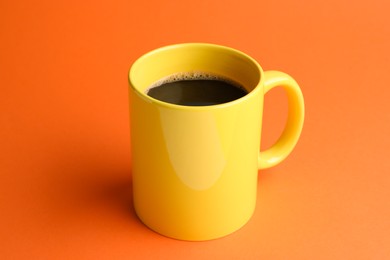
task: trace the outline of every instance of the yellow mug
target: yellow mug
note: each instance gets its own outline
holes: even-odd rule
[[[259,64],[252,58],[237,50],[219,45],[200,43],[186,43],[163,47],[147,53],[134,62],[129,73],[130,91],[132,167],[134,208],[141,221],[151,229],[165,236],[182,240],[199,241],[219,238],[236,231],[248,221],[254,212],[256,201],[258,169],[269,168],[281,162],[293,149],[300,135],[304,119],[304,100],[298,84],[287,74],[276,71],[263,71]],[[224,77],[238,83],[248,91],[246,95],[233,101],[221,104],[206,106],[185,106],[160,101],[147,95],[148,88],[163,77],[183,73],[202,72]],[[288,96],[289,109],[286,127],[277,142],[266,151],[259,151],[261,131],[264,94],[276,86],[284,88]]]

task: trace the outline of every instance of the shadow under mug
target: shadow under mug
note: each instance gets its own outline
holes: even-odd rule
[[[251,57],[235,49],[218,45],[202,43],[186,43],[163,47],[147,53],[134,62],[129,72],[131,117],[131,138],[134,205],[137,214],[143,223],[153,230],[165,236],[182,240],[201,241],[222,237],[236,231],[248,221],[254,212],[256,201],[258,170],[274,166],[286,158],[296,145],[302,129],[304,118],[304,101],[300,88],[293,78],[284,73],[276,71],[263,71],[259,64]],[[164,102],[148,96],[146,91],[154,83],[165,77],[178,73],[199,71],[228,78],[238,83],[246,89],[248,94],[230,102],[208,106],[185,106]],[[261,134],[264,94],[275,87],[281,87],[286,91],[289,105],[287,124],[280,137],[274,145],[265,151],[259,151]]]

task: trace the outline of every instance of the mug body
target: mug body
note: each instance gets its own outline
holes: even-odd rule
[[[244,225],[253,214],[256,203],[258,165],[264,92],[263,85],[263,71],[257,62],[246,54],[230,48],[211,44],[191,43],[167,46],[145,54],[134,63],[129,73],[130,87],[133,196],[135,210],[142,222],[153,230],[163,235],[178,239],[195,241],[215,239],[230,234]],[[231,102],[208,106],[186,106],[172,104],[155,99],[147,95],[148,88],[161,79],[178,73],[203,73],[228,78],[245,88],[248,94]]]

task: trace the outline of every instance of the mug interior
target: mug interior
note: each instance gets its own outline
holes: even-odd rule
[[[243,87],[250,94],[255,88],[260,86],[260,81],[262,77],[262,70],[259,64],[253,59],[247,55],[234,49],[218,45],[197,43],[187,43],[163,47],[147,53],[136,61],[131,68],[129,78],[131,87],[140,94],[147,97],[146,92],[154,83],[166,77],[181,73],[205,73],[229,79]]]

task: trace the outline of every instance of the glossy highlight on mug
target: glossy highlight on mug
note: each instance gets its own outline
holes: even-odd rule
[[[218,180],[226,167],[227,157],[222,146],[220,138],[220,133],[218,129],[216,121],[213,115],[207,112],[199,112],[189,115],[180,111],[176,111],[164,109],[160,109],[160,117],[163,135],[170,162],[178,178],[188,187],[195,190],[206,190],[213,186]],[[181,134],[193,136],[195,138],[182,138]],[[203,153],[199,153],[202,149]]]

